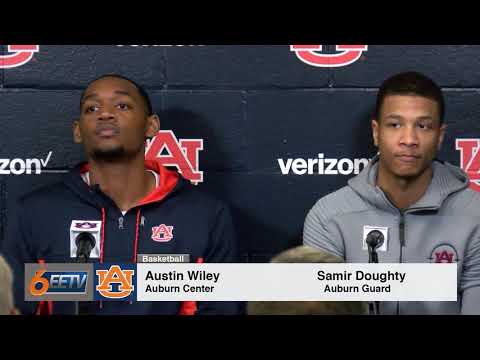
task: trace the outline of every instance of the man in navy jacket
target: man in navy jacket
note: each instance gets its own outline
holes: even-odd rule
[[[73,227],[97,228],[99,243],[92,253],[91,261],[105,263],[136,263],[138,254],[190,254],[190,262],[221,263],[238,263],[234,230],[229,210],[222,202],[202,193],[176,173],[165,168],[157,161],[145,161],[145,139],[154,137],[160,129],[159,117],[154,114],[150,100],[144,89],[131,80],[118,75],[104,75],[90,84],[81,96],[81,113],[73,128],[75,142],[83,145],[88,161],[76,167],[61,182],[30,193],[19,200],[15,230],[7,237],[3,251],[14,270],[16,281],[15,299],[21,312],[26,315],[46,311],[51,314],[75,314],[74,303],[62,302],[48,303],[42,308],[35,303],[24,302],[24,263],[62,263],[75,261],[75,242],[71,240]],[[234,302],[164,303],[97,302],[89,304],[84,312],[90,314],[157,314],[161,315],[192,314],[238,314],[243,306]]]

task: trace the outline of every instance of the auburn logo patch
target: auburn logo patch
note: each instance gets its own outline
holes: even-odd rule
[[[162,225],[154,227],[152,229],[152,240],[156,242],[169,242],[174,238],[173,233],[174,227],[172,226],[168,226],[164,224],[160,224]]]
[[[458,255],[456,250],[452,245],[446,244],[436,246],[433,250],[430,257],[430,262],[435,263],[454,263],[458,262]]]

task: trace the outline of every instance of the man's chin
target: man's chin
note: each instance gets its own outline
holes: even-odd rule
[[[94,149],[91,154],[91,158],[97,161],[110,162],[112,162],[120,160],[126,157],[127,155],[125,148],[121,147],[115,147],[117,148],[103,149]]]
[[[408,180],[412,180],[417,178],[420,177],[421,173],[417,172],[396,172],[395,175],[399,178],[400,178]]]
[[[423,175],[427,172],[428,168],[424,169],[412,168],[408,168],[410,169],[397,169],[393,172],[397,177],[406,179],[411,180],[417,179]]]

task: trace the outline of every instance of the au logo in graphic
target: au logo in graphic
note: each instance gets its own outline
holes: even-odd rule
[[[124,265],[110,264],[95,264],[95,300],[112,301],[134,301],[136,298],[136,268],[135,264]]]

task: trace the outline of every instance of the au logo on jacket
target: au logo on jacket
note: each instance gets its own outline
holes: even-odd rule
[[[156,242],[170,242],[173,238],[173,231],[174,227],[172,226],[168,226],[164,224],[160,224],[162,225],[154,227],[152,229],[152,240]]]
[[[430,261],[433,263],[454,263],[458,262],[458,255],[456,250],[452,245],[448,244],[443,244],[434,248],[432,252],[430,257]]]

